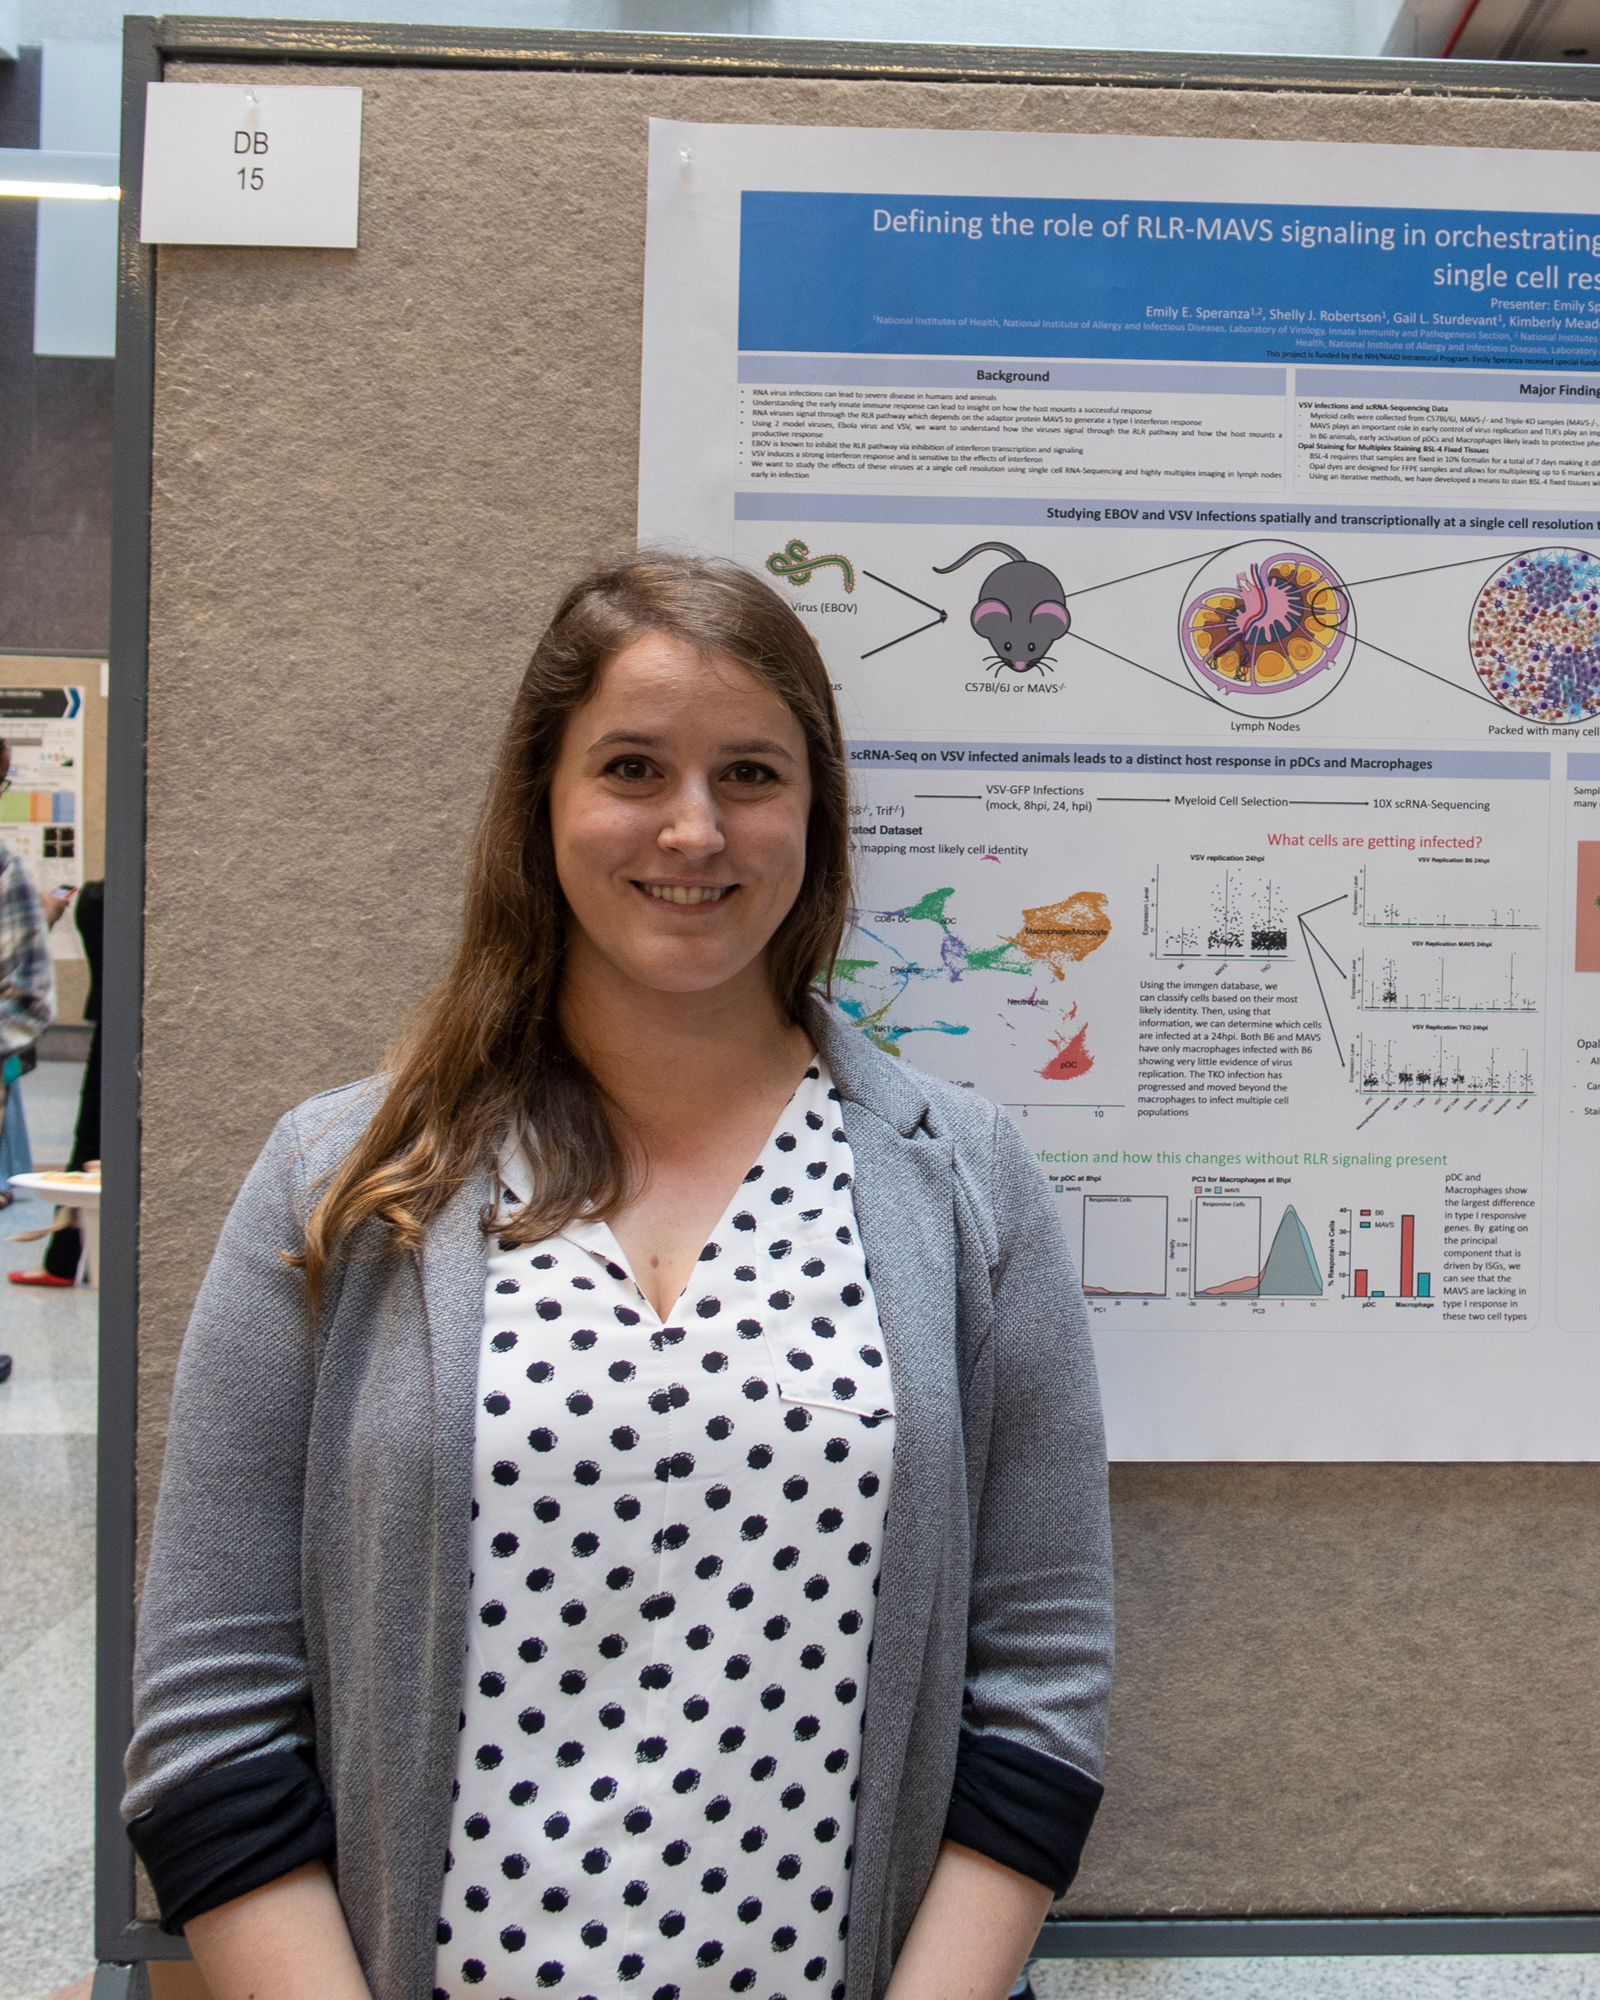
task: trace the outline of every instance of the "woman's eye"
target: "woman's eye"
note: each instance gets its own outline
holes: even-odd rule
[[[775,775],[770,768],[756,763],[741,762],[731,767],[727,775],[729,782],[739,786],[759,786],[773,781]]]
[[[649,776],[649,766],[645,759],[634,757],[624,757],[614,760],[607,768],[608,774],[627,782],[637,782]]]

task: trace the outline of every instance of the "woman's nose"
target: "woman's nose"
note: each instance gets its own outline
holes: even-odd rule
[[[702,857],[720,851],[725,842],[710,792],[703,786],[684,787],[674,798],[670,815],[657,840],[661,847],[687,856]]]

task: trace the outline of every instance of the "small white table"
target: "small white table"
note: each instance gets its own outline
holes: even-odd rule
[[[58,1206],[71,1211],[70,1225],[79,1228],[82,1238],[81,1283],[98,1285],[101,1180],[63,1172],[30,1172],[10,1177],[9,1185],[16,1190],[50,1200]]]

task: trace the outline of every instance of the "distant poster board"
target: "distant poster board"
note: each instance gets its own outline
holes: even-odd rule
[[[79,888],[83,883],[84,731],[85,689],[80,686],[0,688],[0,732],[11,751],[8,789],[0,797],[0,839],[25,865],[40,892],[62,887]],[[63,920],[50,933],[51,956],[58,960],[81,960],[85,955],[75,924]]]

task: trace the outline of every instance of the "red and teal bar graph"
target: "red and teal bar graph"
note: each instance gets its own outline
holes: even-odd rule
[[[1415,1215],[1403,1213],[1400,1218],[1400,1266],[1397,1296],[1406,1299],[1427,1299],[1431,1297],[1431,1272],[1415,1270]],[[1370,1267],[1355,1267],[1352,1271],[1352,1295],[1357,1298],[1382,1298],[1389,1295],[1370,1286]],[[1360,1210],[1359,1229],[1371,1229],[1374,1210]]]

